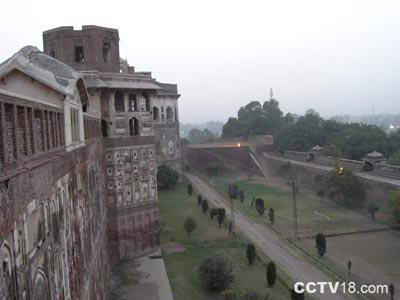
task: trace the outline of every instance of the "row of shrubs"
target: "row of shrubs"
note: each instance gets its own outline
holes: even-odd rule
[[[213,292],[223,292],[224,300],[264,300],[269,298],[268,294],[265,294],[249,290],[244,291],[228,289],[230,285],[234,282],[235,278],[231,264],[222,256],[216,255],[218,256],[210,256],[203,260],[198,269],[200,281],[204,287]],[[202,209],[203,215],[209,211],[209,215],[212,221],[216,216],[220,228],[225,219],[226,213],[224,208],[210,208],[207,199],[203,199],[202,194],[197,194],[197,206]],[[270,261],[266,267],[266,278],[268,286],[272,287],[275,285],[277,277],[277,270],[274,262]],[[252,265],[255,261],[257,257],[256,248],[253,243],[249,243],[246,248],[246,256],[249,264]],[[187,190],[189,197],[191,197],[194,191],[192,185],[188,183]],[[294,294],[295,299],[304,299],[304,295],[300,295]],[[242,195],[245,193],[239,193]]]

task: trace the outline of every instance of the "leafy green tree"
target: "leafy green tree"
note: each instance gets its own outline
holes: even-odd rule
[[[218,223],[220,228],[225,218],[225,209],[223,208],[218,208]]]
[[[325,193],[324,189],[320,188],[321,189],[317,189],[316,193],[318,197],[320,197],[322,203],[325,195]]]
[[[326,252],[326,240],[325,236],[321,233],[318,233],[316,236],[316,246],[318,254],[322,257]]]
[[[373,220],[375,220],[375,215],[379,210],[380,209],[378,205],[377,204],[373,202],[369,202],[367,206],[367,210],[369,214],[370,214]]]
[[[386,162],[388,164],[393,165],[400,166],[400,151],[397,151],[396,153],[391,156],[390,157]]]
[[[207,129],[202,130],[195,128],[194,128],[190,130],[190,131],[187,138],[189,142],[194,144],[199,143],[210,142],[214,140],[217,136]]]
[[[187,186],[187,192],[189,196],[190,198],[193,193],[193,188],[192,184],[189,183]]]
[[[396,224],[399,224],[400,222],[400,191],[392,191],[390,195],[389,206],[392,211],[392,214],[394,218]]]
[[[218,209],[214,208],[213,207],[210,211],[210,217],[212,221],[214,217],[217,216],[218,216]]]
[[[243,203],[245,199],[245,191],[243,190],[242,189],[239,193],[239,199],[241,203]]]
[[[212,291],[217,292],[221,292],[227,289],[234,280],[233,270],[231,266],[225,258],[221,256],[210,256],[205,259],[199,266],[199,274],[200,280],[205,287]]]
[[[271,208],[269,210],[269,214],[268,214],[270,222],[272,223],[270,224],[274,224],[275,221],[274,210],[275,209]]]
[[[270,287],[273,287],[276,281],[276,266],[274,262],[272,261],[268,263],[267,268],[267,282]]]
[[[184,221],[184,222],[183,226],[185,231],[186,231],[188,235],[188,239],[190,239],[190,234],[196,229],[197,225],[195,221],[192,217],[186,217]]]
[[[292,286],[291,291],[291,299],[294,300],[303,300],[305,299],[304,292],[302,293],[297,293]]]
[[[168,190],[171,188],[175,187],[178,181],[179,177],[179,173],[175,170],[169,166],[165,164],[162,164],[162,165],[158,167],[157,178],[157,184],[159,189],[164,190]]]
[[[205,199],[203,200],[202,200],[201,204],[203,213],[206,213],[208,209],[209,208],[208,203],[206,199]]]
[[[254,244],[251,243],[247,245],[246,252],[246,256],[250,265],[252,265],[254,263],[256,256],[256,249],[254,245]]]
[[[327,182],[327,186],[329,193],[330,199],[335,199],[345,207],[353,208],[357,208],[362,206],[365,200],[366,196],[365,187],[358,177],[356,177],[350,169],[344,168],[343,172],[339,175],[336,171],[332,171],[328,176]]]
[[[339,158],[343,156],[341,149],[336,145],[332,144],[328,145],[325,145],[322,150],[322,154],[326,156],[330,156],[332,157]]]
[[[263,216],[264,214],[264,200],[260,198],[257,198],[255,204],[255,206],[259,215],[259,216]]]

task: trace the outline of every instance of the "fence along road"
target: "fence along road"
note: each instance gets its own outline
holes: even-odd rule
[[[235,226],[242,232],[267,255],[285,271],[294,281],[309,282],[333,282],[338,280],[330,277],[325,273],[306,261],[299,251],[286,244],[279,235],[260,224],[255,222],[235,209]],[[230,208],[221,195],[200,178],[192,174],[184,173],[187,178],[197,189],[202,195],[217,206],[222,207],[228,212]],[[307,295],[308,299],[311,296],[316,299],[338,300],[351,299],[356,299],[348,294],[329,294],[331,293],[317,294]]]

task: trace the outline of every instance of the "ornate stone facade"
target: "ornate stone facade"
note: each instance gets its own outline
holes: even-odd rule
[[[179,155],[179,136],[176,100],[178,96],[174,85],[175,103],[166,105],[174,108],[173,126],[165,131],[173,142],[173,151],[164,157],[157,152],[157,141],[160,135],[154,124],[153,103],[162,103],[166,93],[170,93],[169,85],[159,83],[147,72],[137,72],[125,61],[119,60],[119,39],[117,30],[93,26],[83,26],[82,30],[75,30],[71,27],[60,27],[43,33],[44,53],[33,47],[26,47],[0,65],[0,258],[2,274],[0,278],[0,299],[105,299],[105,283],[110,261],[115,262],[126,256],[137,256],[153,251],[157,246],[157,231],[159,224],[156,178],[158,159],[177,159]]]

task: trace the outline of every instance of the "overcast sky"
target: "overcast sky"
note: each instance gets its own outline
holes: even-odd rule
[[[201,122],[209,120],[226,121],[229,116],[236,116],[238,108],[253,100],[265,101],[269,96],[269,88],[272,87],[283,111],[301,114],[308,108],[313,108],[325,116],[340,114],[370,114],[374,103],[376,113],[400,113],[400,1],[337,0],[251,1],[224,1],[216,0],[189,1],[167,0],[161,1],[137,0],[123,1],[39,1],[16,1],[4,0],[1,4],[2,15],[0,19],[0,61],[4,60],[25,45],[32,44],[42,49],[42,31],[56,27],[67,25],[80,29],[81,25],[97,25],[119,29],[121,57],[125,58],[140,71],[152,71],[154,77],[163,82],[177,83],[180,94],[180,118],[182,122]]]

